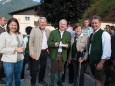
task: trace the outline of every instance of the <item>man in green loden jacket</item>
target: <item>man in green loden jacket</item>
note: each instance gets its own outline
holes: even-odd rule
[[[67,59],[67,49],[70,48],[71,37],[70,33],[66,31],[67,27],[67,21],[64,19],[63,19],[59,21],[59,29],[57,29],[51,32],[50,36],[48,40],[48,45],[50,50],[51,66],[51,73],[50,77],[51,81],[51,85],[49,86],[54,86],[55,79],[55,75],[57,72],[58,76],[58,86],[63,86],[61,81],[62,75],[64,71],[64,64]]]

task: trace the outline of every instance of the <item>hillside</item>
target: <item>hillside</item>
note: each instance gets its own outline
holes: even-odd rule
[[[112,11],[115,11],[115,0],[98,0],[92,4],[92,6],[87,9],[84,14],[82,18],[83,21],[84,18],[91,17],[93,15],[98,15],[102,17],[102,19],[104,19],[114,15],[115,13],[115,12]],[[114,14],[113,15],[113,13],[114,13]]]
[[[8,13],[12,11],[14,11],[24,8],[35,5],[36,4],[37,4],[39,3],[32,0],[0,0],[0,16],[6,16],[8,19],[10,17]]]

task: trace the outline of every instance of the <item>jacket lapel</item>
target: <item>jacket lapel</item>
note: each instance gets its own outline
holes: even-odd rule
[[[46,28],[45,30],[47,39],[49,38],[49,32]]]

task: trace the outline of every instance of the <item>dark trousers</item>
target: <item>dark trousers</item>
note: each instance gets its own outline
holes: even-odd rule
[[[113,72],[114,70],[115,69],[113,64],[112,61],[115,61],[115,60],[107,60],[105,64],[105,84],[104,82],[105,86],[109,86],[111,83],[113,79],[112,77],[115,77],[115,73]]]
[[[64,73],[62,77],[62,81],[64,82],[66,77],[65,78],[66,74],[67,68],[69,69],[69,83],[73,83],[73,79],[74,75],[73,70],[73,64],[71,63],[67,65],[67,62],[65,62],[64,67]]]
[[[26,54],[25,52],[24,58],[25,56],[24,60],[22,72],[21,75],[22,80],[23,79],[25,74],[24,72],[25,70],[25,65],[28,63],[29,70],[31,68],[31,64],[32,60],[29,54],[28,53]]]
[[[3,67],[3,62],[0,60],[0,78],[1,80],[4,76],[5,78],[5,75]],[[0,52],[0,58],[1,60],[2,55]]]
[[[36,60],[32,59],[31,73],[31,84],[35,84],[36,82],[37,77],[40,77],[38,78],[39,82],[43,81],[45,74],[46,65],[47,61],[48,54],[47,51],[41,51],[41,54],[39,60]]]
[[[65,79],[67,68],[69,69],[69,83],[73,83],[73,76],[74,78],[73,69],[73,64],[71,63],[67,65],[67,60],[64,65],[64,73],[62,77],[62,80],[64,83]],[[67,54],[67,59],[69,57],[70,49],[68,49]]]
[[[1,80],[4,76],[5,78],[5,74],[4,71],[3,66],[1,66],[0,71],[0,78]]]
[[[105,64],[106,65],[105,68],[105,84],[109,84],[110,74],[111,70],[110,72],[110,66],[111,68],[110,64],[111,66],[110,60],[107,60]]]
[[[75,86],[82,86],[84,85],[84,71],[85,63],[84,61],[81,65],[81,69],[79,70],[79,62],[75,60],[72,60],[74,73],[74,82]],[[79,73],[78,75],[79,72],[80,71],[80,79],[78,81],[78,79]],[[79,85],[78,84],[79,82]]]
[[[73,66],[71,62],[69,65],[68,63],[69,73],[69,82],[72,83],[73,83],[74,75],[73,70]]]

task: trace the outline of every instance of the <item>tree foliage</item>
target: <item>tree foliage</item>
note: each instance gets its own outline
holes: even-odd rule
[[[42,10],[38,10],[40,14],[45,16],[48,20],[48,22],[55,26],[57,26],[60,19],[64,18],[65,19],[69,22],[74,23],[78,21],[80,19],[81,19],[82,16],[85,10],[85,8],[86,10],[88,6],[89,7],[93,0],[41,0],[41,4],[40,6]]]
[[[113,11],[115,8],[115,0],[97,0],[96,2],[91,5],[91,7],[90,7],[85,11],[83,15],[82,20],[87,17],[89,17],[93,15],[96,15],[101,16],[102,19],[107,18],[105,17],[111,16],[109,15],[113,13],[112,9]]]

